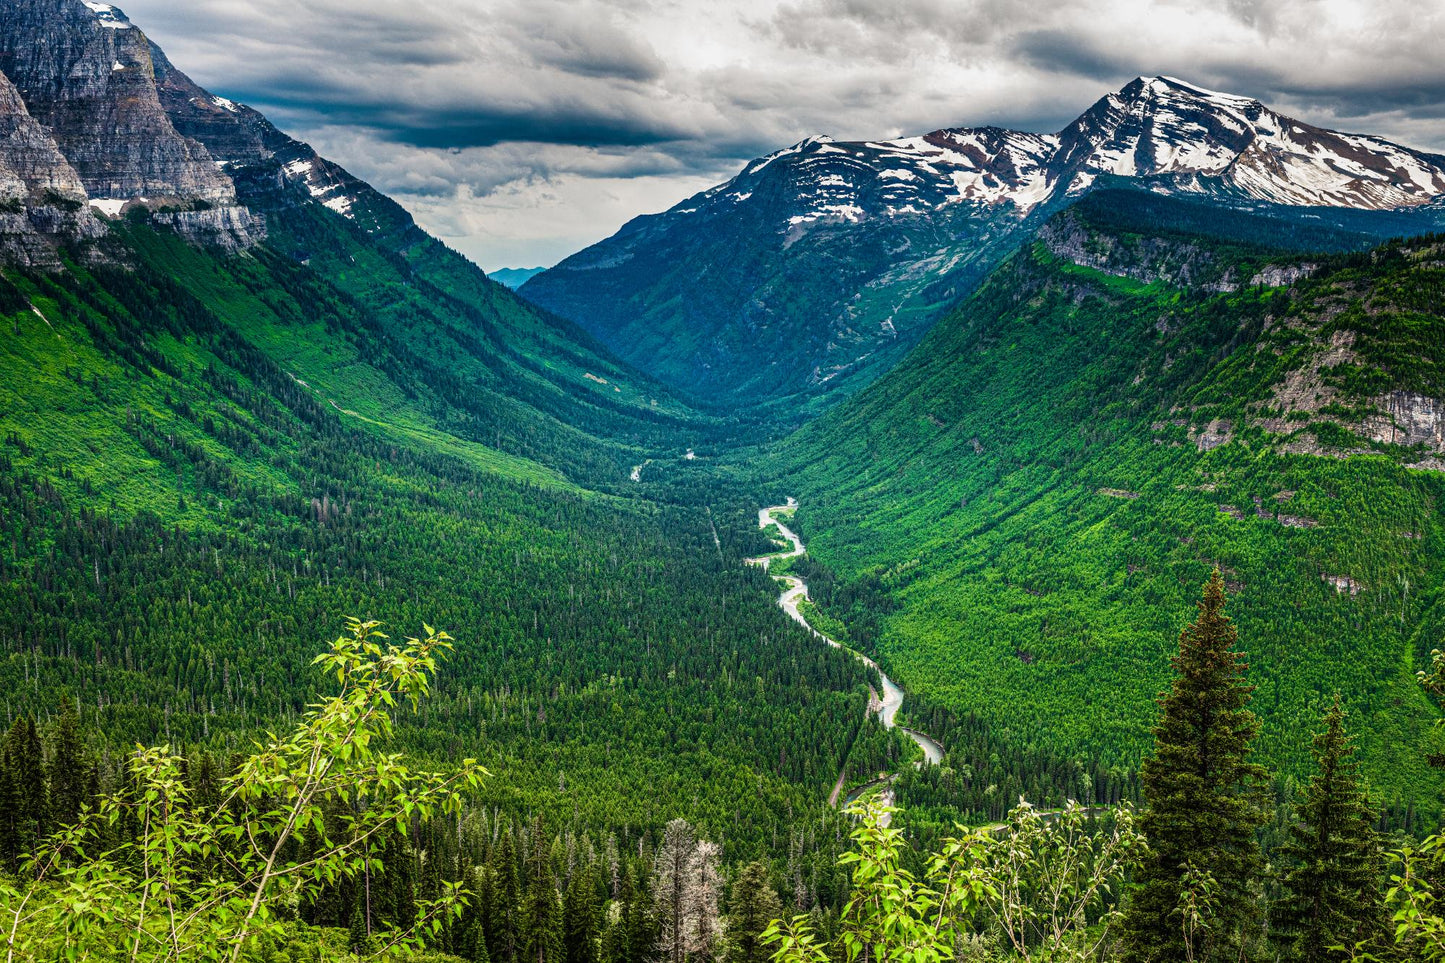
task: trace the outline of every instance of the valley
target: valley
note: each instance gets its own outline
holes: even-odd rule
[[[120,7],[88,0],[0,0],[0,827],[0,932],[8,959],[350,963],[826,963],[848,960],[984,963],[1333,963],[1445,959],[1437,891],[1445,853],[1445,572],[1445,155],[1295,119],[1259,101],[1159,75],[1124,82],[1053,133],[962,125],[880,139],[811,137],[744,163],[734,176],[543,268],[485,272],[451,244],[479,223],[435,211],[605,177],[601,209],[681,167],[666,129],[598,144],[488,138],[451,150],[366,128],[382,155],[354,168],[404,185],[419,214],[277,125],[309,116],[316,145],[355,152],[360,128],[292,95],[262,111],[199,85]],[[436,183],[500,156],[558,167],[448,198]],[[475,55],[461,40],[443,56],[402,30],[408,68]],[[538,61],[569,57],[583,30],[535,37]],[[641,91],[663,80],[641,53],[627,81]],[[536,244],[483,263],[552,263]],[[585,87],[603,67],[578,61],[566,72]],[[657,168],[619,174],[635,150]],[[764,130],[726,144],[751,156]],[[497,44],[517,31],[479,16]],[[446,28],[475,40],[469,14]]]

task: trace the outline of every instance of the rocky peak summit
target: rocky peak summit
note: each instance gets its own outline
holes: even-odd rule
[[[160,101],[151,43],[117,6],[95,0],[0,0],[0,70],[50,146],[49,176],[67,181],[70,191],[96,211],[111,218],[137,205],[152,211],[152,217],[193,238],[230,247],[246,246],[264,234],[264,221],[239,203],[234,184],[204,145],[178,131]],[[67,180],[71,174],[78,178],[78,185]]]
[[[1060,180],[1072,194],[1087,189],[1100,174],[1158,179],[1157,188],[1165,192],[1216,193],[1291,205],[1384,209],[1423,204],[1445,193],[1445,157],[1417,152],[1377,137],[1337,133],[1278,114],[1256,99],[1205,89],[1171,77],[1140,78],[1100,100],[1060,134],[1061,150],[1054,163]]]
[[[921,215],[953,203],[1005,203],[1022,212],[1090,189],[1101,176],[1135,178],[1161,193],[1201,194],[1290,205],[1382,210],[1426,204],[1445,195],[1445,157],[1416,151],[1377,137],[1334,132],[1280,115],[1256,99],[1211,90],[1169,76],[1138,78],[1098,101],[1058,134],[1039,134],[994,127],[950,128],[896,140],[845,142],[816,136],[747,164],[736,178],[680,205],[670,213],[689,214],[715,204],[741,203],[755,196],[761,176],[796,184],[798,208],[821,199],[822,203],[789,215],[787,227],[815,220]]]
[[[402,207],[272,125],[260,112],[205,90],[180,71],[119,7],[101,0],[0,0],[0,257],[32,263],[56,263],[54,244],[103,235],[104,219],[138,209],[196,241],[232,248],[248,247],[266,235],[266,212],[315,203],[349,219],[370,233],[406,238],[418,229]]]
[[[235,203],[234,188],[202,145],[177,133],[159,102],[149,41],[116,7],[93,0],[5,0],[6,14],[0,33],[0,68],[20,91],[32,116],[50,130],[60,148],[80,176],[92,201],[164,200],[173,204],[198,201],[222,205]]]

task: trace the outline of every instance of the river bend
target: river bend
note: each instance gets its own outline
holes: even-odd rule
[[[904,691],[881,670],[874,660],[836,641],[810,624],[800,610],[801,603],[809,597],[806,581],[795,575],[774,576],[785,585],[778,604],[794,621],[831,646],[849,651],[857,659],[877,674],[882,690],[881,697],[876,690],[871,690],[869,709],[887,729],[898,728],[921,748],[928,764],[938,764],[942,760],[943,748],[936,740],[924,733],[896,724],[896,717],[904,701]],[[796,509],[797,501],[791,497],[786,504],[762,508],[759,512],[759,527],[765,530],[774,524],[789,547],[784,551],[746,559],[746,563],[768,569],[772,562],[802,556],[806,552],[801,540],[776,514]],[[849,801],[865,790],[881,782],[891,782],[893,775],[888,775],[870,783],[850,794]],[[841,774],[830,801],[835,805],[843,780]]]

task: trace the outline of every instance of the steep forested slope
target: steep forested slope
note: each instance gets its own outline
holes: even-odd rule
[[[774,467],[803,504],[797,520],[812,550],[841,580],[821,601],[845,621],[878,627],[869,640],[899,679],[925,699],[1019,741],[1131,768],[1140,757],[1176,635],[1211,568],[1225,572],[1265,727],[1260,746],[1265,760],[1291,771],[1306,755],[1308,725],[1327,695],[1340,690],[1357,719],[1370,777],[1389,799],[1433,805],[1438,782],[1421,761],[1433,715],[1412,678],[1441,631],[1441,415],[1445,279],[1439,238],[1392,244],[1366,255],[1300,257],[1266,245],[1275,229],[1246,217],[1176,209],[1174,202],[1111,193],[1095,197],[1057,217],[931,333],[906,362],[863,394],[791,440]]]
[[[133,260],[127,266],[70,264],[64,273],[7,271],[3,285],[0,402],[4,428],[0,470],[4,551],[0,555],[0,677],[8,713],[52,713],[62,693],[79,700],[86,724],[120,745],[135,738],[233,746],[251,730],[301,710],[316,684],[308,662],[346,613],[384,618],[394,631],[414,631],[424,618],[460,640],[429,713],[409,727],[412,750],[444,756],[479,755],[496,771],[486,797],[515,811],[556,810],[593,825],[657,825],[684,811],[748,852],[797,808],[817,805],[849,752],[888,752],[877,732],[857,744],[865,680],[849,659],[831,655],[778,617],[765,579],[739,564],[755,536],[744,505],[663,505],[596,494],[535,463],[488,449],[440,418],[453,385],[409,366],[392,328],[294,262],[260,247],[245,258],[208,253],[146,226],[124,232]]]

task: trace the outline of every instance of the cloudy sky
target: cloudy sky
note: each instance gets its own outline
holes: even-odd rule
[[[1445,4],[1438,0],[633,0],[131,0],[122,6],[183,70],[212,91],[249,104],[406,205],[422,225],[487,267],[545,265],[610,234],[635,214],[658,211],[735,173],[746,160],[814,134],[873,139],[946,127],[995,124],[1040,131],[1056,131],[1100,96],[1138,75],[1171,74],[1201,85],[1257,97],[1288,114],[1329,127],[1381,134],[1415,147],[1445,150]]]

